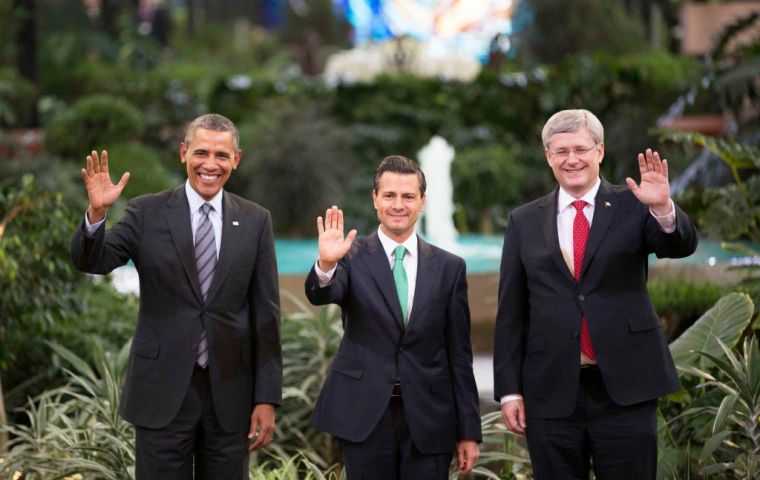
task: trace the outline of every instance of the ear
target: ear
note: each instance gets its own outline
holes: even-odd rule
[[[233,170],[236,170],[242,157],[242,150],[238,150],[235,154],[233,161]]]
[[[599,147],[599,155],[600,155],[599,159],[599,163],[601,164],[604,157],[604,143],[600,143],[598,149]]]
[[[179,152],[180,150],[180,155],[181,163],[186,163],[187,146],[186,146],[184,142],[183,141],[180,145]]]
[[[544,151],[547,162],[551,167],[551,156],[550,152],[548,148],[545,148]]]
[[[377,205],[377,194],[375,190],[373,189],[371,194],[373,202],[373,206],[376,210],[378,208]]]
[[[421,203],[420,206],[419,211],[422,212],[425,206],[426,200],[426,195],[423,195],[421,199]]]

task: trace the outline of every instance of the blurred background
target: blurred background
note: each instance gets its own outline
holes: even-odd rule
[[[636,154],[651,146],[669,160],[672,189],[677,202],[697,221],[704,238],[696,256],[681,262],[652,261],[650,291],[671,339],[676,338],[727,292],[741,289],[757,300],[760,232],[760,1],[601,0],[0,0],[0,398],[10,412],[63,380],[62,365],[73,360],[51,343],[81,354],[85,363],[112,356],[131,338],[137,305],[134,272],[127,267],[111,279],[95,279],[75,273],[68,257],[68,241],[88,202],[79,173],[88,151],[107,149],[114,180],[127,170],[133,174],[119,203],[108,215],[108,223],[118,220],[128,198],[173,187],[186,178],[178,151],[187,123],[201,113],[220,112],[240,127],[243,160],[225,188],[261,204],[272,212],[289,342],[303,335],[296,318],[321,318],[323,330],[309,335],[336,339],[335,312],[315,312],[304,305],[302,279],[316,258],[315,218],[330,205],[339,204],[347,215],[346,225],[366,236],[378,226],[370,198],[373,171],[383,157],[397,153],[419,160],[428,175],[430,195],[420,230],[427,239],[463,255],[468,263],[474,346],[488,371],[502,235],[511,208],[549,192],[555,183],[544,156],[539,132],[551,113],[568,108],[586,108],[598,115],[607,130],[603,177],[616,184],[637,173]],[[294,371],[319,358],[311,378],[318,387],[336,343],[323,342],[291,355]],[[292,442],[317,441],[323,448],[312,460],[324,468],[335,459],[328,441],[310,431]],[[310,403],[291,415],[294,430],[302,431]],[[488,399],[488,378],[478,378],[484,399]],[[0,432],[0,473],[4,439]]]

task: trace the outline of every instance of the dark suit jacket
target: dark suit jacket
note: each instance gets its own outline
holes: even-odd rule
[[[376,233],[365,239],[356,240],[348,254],[340,261],[330,284],[321,289],[314,269],[308,275],[305,285],[307,298],[315,305],[335,303],[342,307],[344,335],[312,416],[313,425],[337,437],[354,442],[364,441],[374,428],[389,402],[395,379],[400,379],[405,413],[413,443],[422,453],[451,453],[459,439],[481,440],[481,434],[477,388],[473,377],[469,314],[465,265],[462,259],[419,239],[419,256],[414,300],[407,328],[403,328],[401,310],[388,260]]]
[[[223,232],[217,268],[205,304],[201,294],[196,266],[189,207],[184,184],[172,190],[136,198],[130,201],[122,219],[108,231],[101,227],[92,239],[84,235],[84,221],[73,237],[71,248],[72,259],[77,268],[88,273],[104,274],[132,260],[139,274],[140,290],[140,308],[120,408],[121,415],[128,421],[142,427],[161,428],[175,418],[189,385],[202,328],[205,324],[209,353],[209,375],[216,414],[222,427],[229,431],[247,430],[254,403],[280,404],[281,398],[282,359],[279,332],[279,291],[270,213],[254,203],[227,192],[223,193]]]
[[[527,416],[541,418],[557,418],[569,415],[574,409],[579,378],[581,314],[585,315],[605,386],[612,399],[620,405],[628,405],[660,397],[680,388],[679,379],[658,317],[646,290],[648,254],[673,258],[688,256],[697,248],[697,237],[694,225],[685,213],[676,206],[676,230],[671,234],[664,233],[645,205],[641,204],[626,186],[613,186],[603,180],[598,192],[580,279],[577,284],[560,251],[557,229],[557,188],[553,193],[514,210],[510,216],[503,248],[494,349],[495,396],[497,400],[506,394],[521,393],[524,397]]]

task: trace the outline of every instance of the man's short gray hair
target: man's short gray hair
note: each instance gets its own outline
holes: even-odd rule
[[[210,113],[195,118],[189,125],[187,129],[184,141],[185,145],[189,145],[192,140],[197,129],[203,129],[221,132],[231,132],[233,139],[233,143],[235,151],[239,151],[239,131],[232,121],[222,115],[214,113]]]
[[[548,149],[551,137],[555,134],[560,133],[575,133],[585,128],[588,130],[596,144],[600,144],[604,143],[604,129],[598,118],[590,111],[583,109],[571,109],[559,111],[550,117],[543,128],[542,133],[542,141],[545,149]]]

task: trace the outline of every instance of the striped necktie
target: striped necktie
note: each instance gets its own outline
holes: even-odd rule
[[[214,209],[209,203],[204,203],[200,208],[201,218],[196,231],[195,240],[195,247],[196,263],[199,277],[199,281],[204,302],[206,301],[209,289],[213,279],[217,263],[216,243],[213,227],[209,218],[209,212]],[[201,331],[201,336],[198,346],[196,358],[198,365],[205,368],[208,362],[208,349],[205,328]]]

